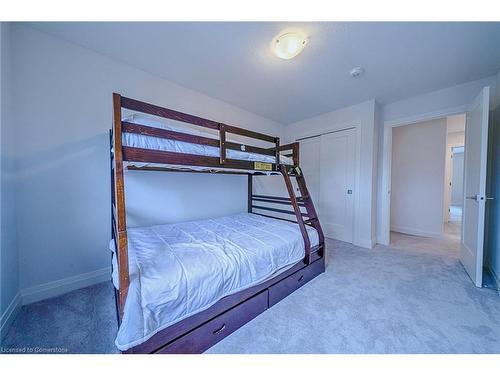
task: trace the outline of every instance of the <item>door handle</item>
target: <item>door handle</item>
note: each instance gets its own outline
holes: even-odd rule
[[[222,326],[214,331],[213,332],[214,335],[216,335],[220,333],[225,330],[226,327],[225,322]]]
[[[477,202],[479,200],[494,200],[494,197],[488,197],[477,195],[473,196],[466,196],[466,200],[467,199],[475,200]]]

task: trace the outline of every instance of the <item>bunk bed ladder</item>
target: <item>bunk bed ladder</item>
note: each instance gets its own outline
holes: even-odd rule
[[[306,225],[309,225],[315,228],[318,232],[320,248],[318,249],[319,255],[323,256],[324,240],[324,236],[314,205],[307,189],[304,177],[299,167],[294,168],[295,173],[291,174],[289,170],[282,164],[281,170],[290,199],[296,218],[298,224],[304,240],[305,248],[305,257],[304,261],[307,265],[311,263],[311,249],[310,240],[307,231]],[[296,178],[301,197],[296,197],[291,179],[290,178],[291,176]],[[304,220],[302,211],[300,210],[299,199],[306,211],[307,220]]]
[[[318,234],[320,247],[318,251],[319,255],[322,256],[324,255],[324,235],[314,204],[307,188],[304,176],[301,171],[300,167],[295,167],[295,176],[304,205],[309,218],[305,223],[315,228]]]

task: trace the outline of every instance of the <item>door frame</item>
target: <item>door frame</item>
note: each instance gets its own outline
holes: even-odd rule
[[[383,128],[382,168],[381,189],[381,199],[380,236],[376,242],[388,246],[390,243],[390,224],[391,220],[390,216],[392,167],[392,148],[393,128],[409,125],[422,122],[429,121],[458,114],[467,112],[469,105],[462,105],[432,112],[421,114],[395,120],[384,121]]]
[[[354,194],[354,207],[352,229],[353,227],[353,239],[352,244],[362,247],[371,248],[373,244],[360,241],[359,228],[358,224],[361,212],[360,199],[360,194],[359,189],[360,183],[361,143],[361,139],[362,125],[360,121],[354,121],[349,123],[335,124],[320,131],[313,131],[304,133],[299,136],[294,138],[296,142],[309,138],[317,137],[328,134],[353,129],[355,130],[355,155],[354,188],[353,186]]]

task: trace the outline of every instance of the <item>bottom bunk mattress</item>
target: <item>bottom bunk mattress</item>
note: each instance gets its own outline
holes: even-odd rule
[[[230,216],[182,223],[133,228],[128,229],[128,247],[130,283],[122,321],[115,342],[117,347],[123,351],[146,341],[157,332],[210,307],[222,298],[263,282],[286,270],[301,260],[305,254],[303,237],[297,224],[248,213],[242,213]],[[318,234],[314,228],[307,226],[311,247],[319,244]],[[115,255],[113,255],[113,282],[118,289],[118,275]],[[110,250],[115,251],[112,241]]]

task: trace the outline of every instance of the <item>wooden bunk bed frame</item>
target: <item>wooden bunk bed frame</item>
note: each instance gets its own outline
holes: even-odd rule
[[[168,167],[147,165],[143,167],[125,166],[124,162],[156,163],[188,167],[192,166],[214,168],[214,170],[184,170],[190,172],[210,172],[248,175],[248,212],[277,219],[291,221],[298,224],[305,243],[305,258],[286,271],[263,283],[223,298],[209,308],[160,331],[145,342],[128,350],[123,353],[201,353],[318,275],[325,271],[325,247],[323,231],[299,165],[299,143],[280,145],[279,138],[183,113],[125,97],[113,93],[113,127],[110,131],[111,173],[111,230],[116,250],[119,279],[119,290],[115,290],[118,323],[121,323],[129,285],[128,255],[124,179],[124,168],[139,170],[185,171]],[[122,146],[122,134],[127,132],[220,148],[220,157],[213,157]],[[219,139],[215,139],[142,125],[122,120],[122,109],[170,119],[218,131]],[[253,194],[252,183],[254,175],[282,174],[289,197],[281,197]],[[242,160],[228,159],[225,152],[229,149],[275,156],[275,163],[265,163]],[[226,133],[242,136],[272,143],[274,147],[264,148],[226,141]],[[319,234],[319,245],[311,248],[306,226],[313,226]],[[295,165],[280,164],[280,152],[288,152]],[[254,212],[254,210],[274,212],[291,215],[295,220]],[[278,204],[291,206],[292,210],[266,206],[266,204]],[[296,196],[291,178],[295,178],[301,196]]]

